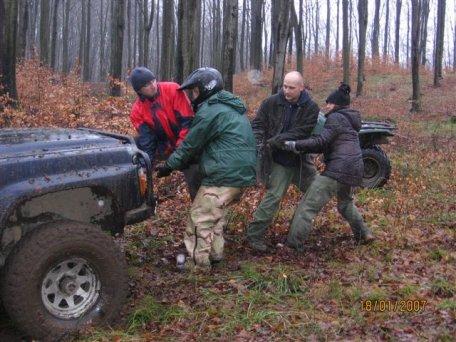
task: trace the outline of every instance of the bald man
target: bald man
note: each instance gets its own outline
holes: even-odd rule
[[[252,123],[253,130],[256,138],[259,165],[258,172],[258,178],[266,185],[267,191],[263,199],[259,205],[247,230],[247,239],[251,248],[265,253],[268,249],[264,237],[278,210],[281,202],[289,187],[293,182],[304,193],[314,178],[316,171],[310,156],[305,154],[297,154],[279,149],[280,143],[287,140],[296,140],[308,138],[316,124],[318,119],[319,107],[310,97],[304,87],[304,81],[302,75],[296,70],[285,75],[282,88],[278,93],[271,96],[263,101]]]

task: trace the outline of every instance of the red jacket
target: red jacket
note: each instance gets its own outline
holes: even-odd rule
[[[186,136],[194,116],[189,99],[183,91],[178,90],[179,86],[177,83],[169,82],[159,82],[157,96],[152,100],[140,97],[139,96],[133,105],[130,116],[131,122],[139,134],[137,141],[138,147],[147,153],[153,163],[157,153],[160,159],[168,157]]]

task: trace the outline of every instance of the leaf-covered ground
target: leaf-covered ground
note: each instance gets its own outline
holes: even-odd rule
[[[353,101],[353,106],[361,110],[364,117],[396,122],[398,130],[390,145],[383,146],[391,159],[393,169],[390,181],[380,190],[357,190],[356,202],[368,224],[379,239],[370,246],[355,246],[348,226],[338,214],[333,201],[318,216],[305,253],[299,254],[281,246],[300,193],[291,187],[267,238],[272,248],[271,254],[259,255],[250,250],[244,242],[244,231],[264,192],[261,188],[249,189],[229,213],[229,224],[226,230],[226,261],[209,274],[185,274],[175,270],[175,255],[183,250],[182,235],[190,202],[181,176],[176,173],[169,179],[159,180],[155,186],[161,200],[157,216],[141,224],[127,227],[124,235],[119,241],[129,260],[131,295],[118,324],[109,329],[96,329],[85,332],[78,339],[90,341],[205,340],[392,340],[430,340],[453,341],[456,335],[456,176],[456,74],[447,73],[440,89],[432,87],[430,74],[424,71],[422,81],[423,113],[410,114],[411,78],[407,71],[391,66],[368,64],[365,96]],[[0,113],[0,126],[88,126],[132,134],[128,118],[129,107],[135,96],[130,92],[119,100],[100,95],[104,86],[96,84],[82,85],[72,76],[63,80],[32,63],[20,66],[18,83],[22,101],[21,108]],[[339,64],[314,59],[305,63],[305,78],[313,97],[321,104],[342,77]],[[270,71],[266,71],[257,86],[251,82],[255,77],[246,73],[235,77],[235,93],[247,101],[250,117],[269,92]],[[367,306],[369,302],[378,304],[375,308]],[[9,323],[3,317],[0,327]]]

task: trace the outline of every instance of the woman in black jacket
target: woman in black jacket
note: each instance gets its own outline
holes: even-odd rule
[[[349,222],[357,242],[370,242],[374,240],[374,236],[366,226],[361,216],[353,202],[353,188],[360,185],[363,177],[363,163],[358,134],[361,127],[361,118],[359,112],[350,108],[350,87],[342,82],[338,89],[330,94],[326,100],[328,112],[323,130],[320,134],[304,140],[292,141],[286,141],[280,145],[284,150],[293,151],[297,153],[323,153],[326,167],[323,173],[317,176],[300,202],[293,219],[286,244],[298,250],[303,250],[303,243],[306,239],[311,228],[312,220],[329,200],[336,195],[338,203],[337,207],[340,214]]]

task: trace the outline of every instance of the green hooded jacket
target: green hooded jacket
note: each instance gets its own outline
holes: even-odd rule
[[[185,168],[193,160],[199,157],[199,167],[203,176],[202,185],[211,186],[245,187],[256,184],[256,143],[250,123],[245,113],[247,109],[240,99],[229,92],[222,90],[209,98],[200,105],[187,135],[183,142],[167,160],[166,165],[171,168],[179,170]]]

